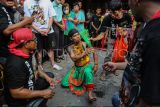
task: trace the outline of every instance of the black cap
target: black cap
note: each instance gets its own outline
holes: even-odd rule
[[[69,37],[72,37],[74,34],[79,33],[78,30],[74,29],[71,29],[68,34]]]

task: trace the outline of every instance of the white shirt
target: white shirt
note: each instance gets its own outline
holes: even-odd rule
[[[33,14],[35,17],[33,24],[39,28],[40,29],[48,29],[49,25],[49,18],[52,17],[56,16],[56,13],[54,9],[53,8],[52,4],[50,0],[39,0],[38,2],[35,0],[26,0],[24,3],[24,10],[25,16],[31,17]],[[50,33],[53,33],[54,32],[53,29],[52,27]],[[35,30],[32,31],[36,32]]]

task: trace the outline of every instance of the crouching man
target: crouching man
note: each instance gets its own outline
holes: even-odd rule
[[[15,31],[12,36],[13,36],[14,41],[12,41],[9,45],[9,50],[11,54],[10,55],[7,60],[5,72],[4,71],[5,79],[5,94],[6,100],[8,105],[12,107],[37,107],[41,104],[43,103],[44,105],[47,101],[47,99],[52,98],[52,97],[54,94],[52,90],[50,89],[48,89],[51,84],[53,84],[53,74],[45,73],[44,72],[39,70],[39,71],[34,72],[32,67],[31,60],[31,55],[34,51],[36,49],[37,45],[36,39],[32,33],[32,30],[31,30],[27,28],[22,28]],[[32,104],[36,104],[37,105],[32,105]]]

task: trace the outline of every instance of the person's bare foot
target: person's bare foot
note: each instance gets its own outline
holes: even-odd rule
[[[90,91],[88,95],[88,100],[91,102],[96,101],[96,97],[94,96],[93,95],[92,91]]]

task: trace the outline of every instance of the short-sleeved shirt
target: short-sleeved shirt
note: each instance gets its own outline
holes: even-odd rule
[[[56,13],[57,14],[53,17],[56,22],[61,22],[62,20],[63,13],[62,9],[62,5],[61,4],[57,4],[56,1],[57,0],[53,1],[53,3],[52,4],[54,9]]]
[[[91,21],[92,23],[93,21],[93,23],[96,28],[99,28],[101,24],[101,16],[93,15]]]
[[[116,38],[116,28],[117,26],[127,28],[131,28],[132,24],[132,21],[130,15],[126,13],[124,13],[122,18],[120,19],[116,19],[112,18],[112,16],[110,14],[104,18],[103,22],[102,23],[101,29],[100,30],[101,32],[105,32],[108,27],[111,28],[111,38],[114,39]]]
[[[8,48],[8,44],[10,40],[10,36],[5,36],[3,33],[3,32],[9,25],[14,23],[14,10],[10,8],[6,7],[0,3],[0,57],[7,57],[9,53]]]
[[[23,87],[30,90],[34,90],[35,80],[35,78],[32,65],[30,59],[25,59],[21,57],[13,55],[10,55],[7,60],[6,66],[4,74],[5,78],[5,92],[6,90],[5,95],[7,100],[6,101],[11,105],[14,107],[19,107],[28,103],[29,100],[27,100],[21,99],[23,100],[18,99],[14,99],[11,95],[9,91],[9,89],[16,89],[22,87]]]
[[[42,0],[38,1],[34,0],[26,0],[24,3],[24,15],[25,13],[24,17],[25,16],[31,17],[33,14],[35,17],[33,24],[39,28],[42,29],[48,29],[49,25],[49,18],[55,16],[56,14],[54,9],[53,8],[51,1],[47,0]],[[53,33],[53,29],[51,29],[50,33]]]
[[[85,15],[83,10],[81,10],[77,13],[74,12],[75,16],[76,19],[81,21],[85,21]],[[84,30],[85,29],[84,24],[85,23],[78,23],[76,26],[77,30],[80,32]]]
[[[66,28],[64,32],[64,35],[67,36],[68,36],[68,32],[75,27],[75,24],[71,21],[70,21],[66,19],[70,18],[74,19],[75,17],[73,13],[71,12],[70,11],[69,15],[65,15],[64,14],[63,19],[65,23]]]

